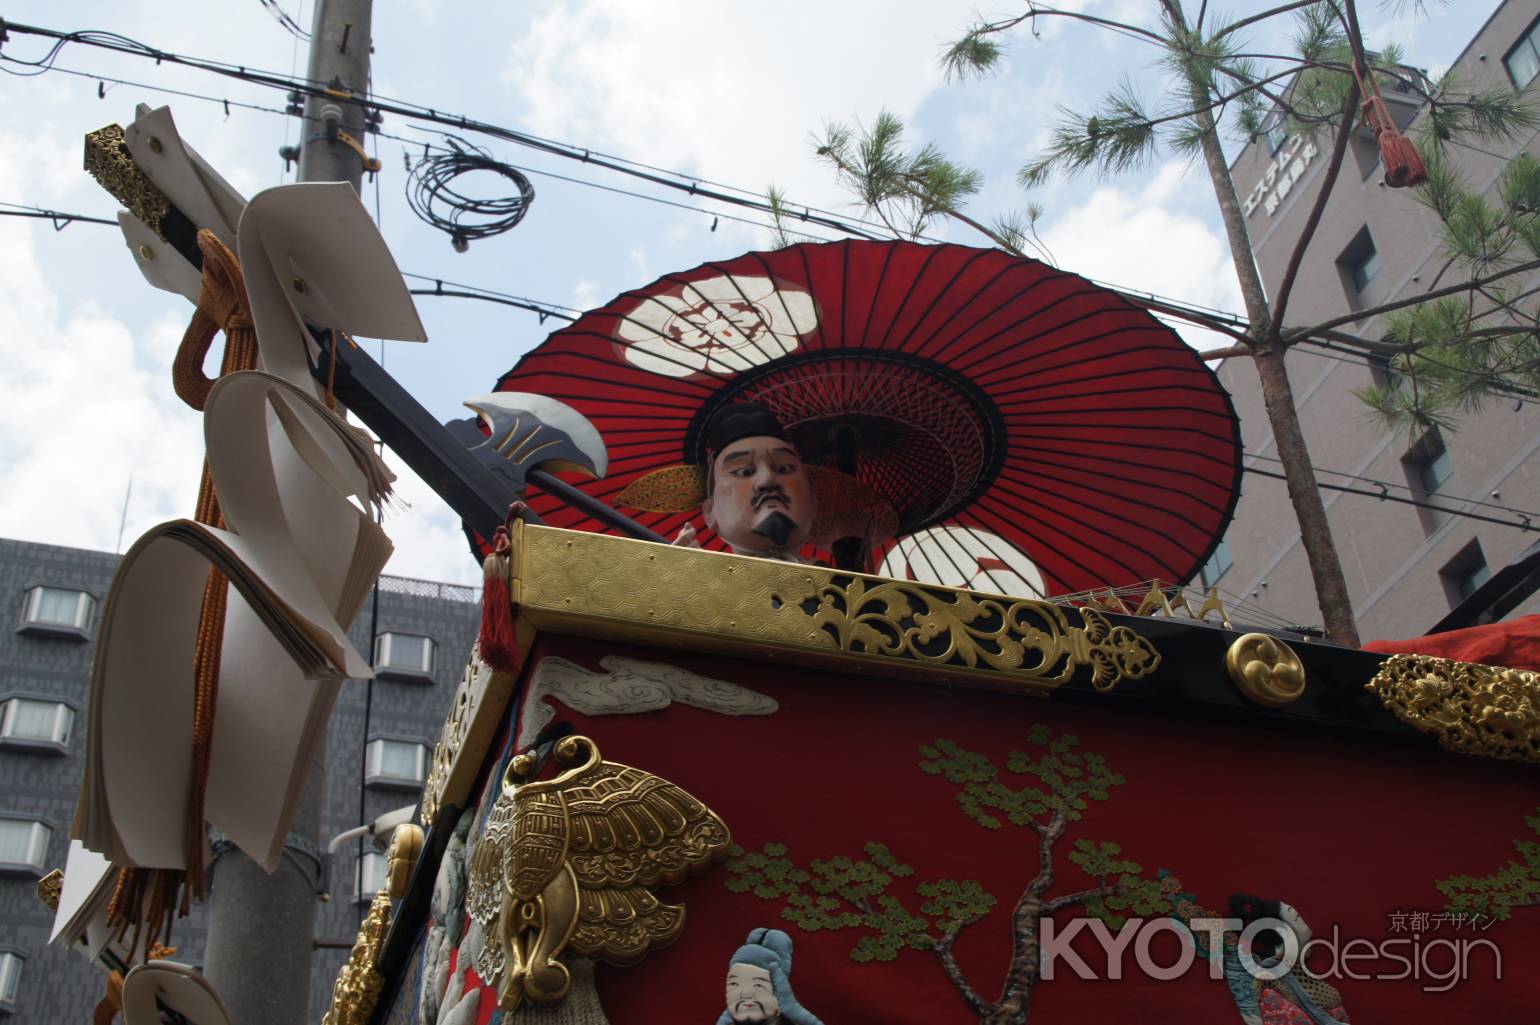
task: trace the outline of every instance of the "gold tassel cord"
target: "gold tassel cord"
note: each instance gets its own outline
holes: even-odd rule
[[[205,804],[229,584],[223,573],[211,567],[204,592],[195,642],[192,777],[188,816],[186,871],[123,869],[109,906],[109,922],[118,926],[120,936],[132,925],[137,948],[140,931],[147,925],[155,930],[154,938],[168,938],[173,918],[188,914],[192,899],[204,897]],[[213,384],[201,370],[215,335],[222,330],[226,337],[219,376],[256,368],[257,339],[238,258],[211,231],[201,229],[196,240],[203,258],[203,278],[197,305],[173,363],[173,388],[191,408],[202,410]],[[222,529],[225,525],[206,459],[198,490],[195,517],[198,522]]]

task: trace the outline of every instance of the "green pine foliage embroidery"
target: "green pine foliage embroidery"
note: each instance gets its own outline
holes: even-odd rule
[[[1436,887],[1449,901],[1446,908],[1449,912],[1481,915],[1500,921],[1508,920],[1516,908],[1540,906],[1540,843],[1535,840],[1516,839],[1513,843],[1521,858],[1494,872],[1481,877],[1455,876],[1435,882]],[[1524,822],[1540,838],[1540,808],[1534,815],[1526,817]]]
[[[934,950],[950,958],[950,943],[961,929],[985,917],[998,902],[978,881],[943,878],[908,884],[916,869],[900,861],[887,845],[873,840],[864,846],[864,858],[838,857],[799,864],[782,843],[768,843],[756,852],[734,846],[727,862],[727,888],[782,904],[781,918],[807,931],[861,930],[850,957],[859,962],[894,960],[902,950]],[[988,757],[943,738],[920,748],[922,771],[957,785],[956,801],[963,814],[987,830],[999,831],[1007,824],[1032,829],[1039,834],[1038,855],[1046,843],[1048,859],[1067,822],[1080,820],[1092,801],[1107,801],[1111,789],[1124,784],[1125,778],[1109,770],[1102,755],[1079,751],[1079,738],[1036,725],[1025,738],[1038,752],[1010,751],[1003,767],[1012,777],[1004,780],[999,766]],[[1168,912],[1172,905],[1156,879],[1143,877],[1141,865],[1124,857],[1118,844],[1077,838],[1067,859],[1102,885],[1085,892],[1055,899],[1040,893],[1046,913],[1074,904],[1120,928],[1127,914],[1150,915]]]

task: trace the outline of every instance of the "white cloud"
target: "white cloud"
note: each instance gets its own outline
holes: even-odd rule
[[[183,299],[157,292],[139,278],[115,228],[76,225],[56,237],[46,221],[0,218],[0,366],[5,367],[5,402],[0,403],[0,471],[6,482],[6,501],[0,504],[0,537],[111,551],[118,543],[121,517],[123,548],[158,522],[192,515],[203,466],[202,416],[173,395],[170,367],[191,311]],[[386,520],[386,527],[397,547],[389,572],[443,580],[480,581],[455,517],[427,487],[388,456],[402,480],[397,488],[407,508]],[[0,199],[21,198],[67,210],[102,210],[98,187],[83,174],[57,174],[57,168],[79,165],[79,143],[45,125],[24,136],[0,132]],[[69,265],[47,254],[89,247],[92,265]]]
[[[1240,311],[1242,304],[1228,245],[1206,222],[1171,208],[1186,190],[1206,190],[1210,187],[1202,171],[1178,160],[1162,164],[1139,193],[1111,186],[1096,189],[1085,201],[1062,212],[1049,210],[1042,233],[1060,268],[1104,282],[1226,311]],[[1184,325],[1178,328],[1185,339],[1200,349],[1229,343],[1225,336]]]
[[[868,119],[883,107],[905,117],[942,81],[937,59],[942,41],[957,34],[970,19],[969,6],[921,0],[828,3],[788,0],[776,6],[652,0],[605,5],[591,0],[556,0],[514,45],[504,75],[528,126],[538,133],[756,189],[775,181],[794,198],[812,202],[834,193],[830,174],[814,161],[807,140],[829,120]]]
[[[6,366],[7,400],[0,404],[0,471],[6,480],[7,500],[0,504],[0,534],[67,546],[109,549],[115,544],[129,477],[135,479],[124,545],[156,521],[192,513],[202,466],[201,418],[171,393],[170,362],[181,328],[162,319],[137,333],[90,301],[65,309],[42,272],[34,252],[32,225],[11,222],[0,226],[0,321],[0,365]]]
[[[598,287],[596,283],[585,278],[579,280],[572,290],[574,308],[585,311],[596,307],[599,303]]]
[[[385,569],[387,574],[438,581],[481,585],[482,573],[471,553],[458,519],[428,485],[398,459],[387,454],[387,462],[398,476],[395,486],[395,508],[387,511],[382,526],[397,547]]]

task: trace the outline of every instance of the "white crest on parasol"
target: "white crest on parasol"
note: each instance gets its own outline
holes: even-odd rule
[[[623,318],[617,330],[625,360],[645,370],[670,377],[686,377],[696,372],[738,373],[795,351],[800,346],[800,337],[818,327],[818,317],[809,292],[779,287],[768,277],[730,275],[710,278],[684,285],[680,296],[664,294],[649,297]]]
[[[982,529],[956,525],[927,528],[902,538],[887,554],[879,571],[883,576],[1022,597],[1041,598],[1046,594],[1041,572],[1026,554],[998,535]]]

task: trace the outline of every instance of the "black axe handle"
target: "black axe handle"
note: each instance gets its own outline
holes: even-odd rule
[[[510,504],[522,497],[445,429],[408,391],[359,347],[346,341],[335,346],[336,358],[332,388],[339,402],[353,413],[428,484],[471,529],[487,540],[504,524]],[[328,380],[335,334],[312,328],[323,347],[312,369],[313,376],[324,386]],[[531,510],[525,519],[539,522]]]
[[[505,521],[510,504],[522,497],[512,484],[493,470],[438,421],[360,347],[345,341],[336,348],[336,368],[332,384],[337,399],[351,411],[428,484],[480,536],[488,540]],[[638,539],[668,544],[662,536],[539,467],[525,470],[525,478],[555,497],[610,527]],[[334,333],[312,328],[323,348],[311,371],[314,377],[324,385],[328,380]],[[531,509],[521,515],[526,522],[541,523],[540,517]]]
[[[623,531],[634,538],[665,544],[669,543],[665,537],[644,526],[583,491],[542,469],[532,468],[526,472],[526,478],[537,484],[548,493],[610,527]]]

